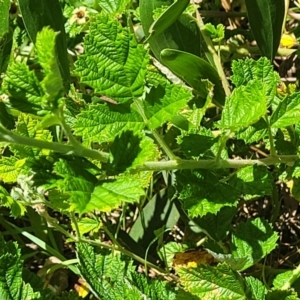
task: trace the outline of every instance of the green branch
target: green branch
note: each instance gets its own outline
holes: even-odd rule
[[[23,146],[28,146],[36,148],[46,149],[66,154],[71,155],[71,154],[79,156],[86,157],[104,162],[108,161],[109,154],[104,152],[88,149],[80,145],[67,145],[55,142],[49,142],[41,140],[33,139],[28,137],[24,137],[16,134],[0,126],[0,142],[5,142],[11,144],[17,144]]]
[[[278,155],[278,156],[259,159],[243,159],[239,160],[235,159],[219,160],[212,159],[204,160],[191,160],[175,159],[167,161],[153,161],[146,162],[134,170],[139,171],[156,171],[184,169],[226,169],[230,168],[237,169],[254,165],[262,165],[267,166],[279,163],[290,164],[298,160],[298,155]],[[15,144],[45,149],[70,155],[71,154],[92,159],[98,160],[102,162],[107,162],[109,155],[108,153],[70,145],[66,145],[54,142],[49,142],[20,136],[9,131],[0,126],[0,142],[5,142],[11,144]]]
[[[197,9],[196,10],[196,17],[195,21],[197,25],[209,52],[211,56],[217,71],[221,79],[222,83],[226,96],[230,96],[231,92],[229,84],[225,74],[219,57],[209,36],[206,34],[205,29],[205,25]]]
[[[183,169],[232,169],[237,169],[249,166],[258,165],[268,166],[277,164],[278,163],[290,164],[298,160],[298,155],[279,155],[275,157],[271,157],[260,159],[241,159],[243,160],[233,159],[222,160],[216,161],[215,159],[207,160],[182,160],[182,159],[166,161],[160,161],[146,162],[141,166],[135,169],[137,171],[149,171],[147,170],[157,171]]]

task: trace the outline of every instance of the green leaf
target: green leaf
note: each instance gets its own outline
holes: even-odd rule
[[[197,56],[189,53],[177,50],[171,49],[164,49],[161,53],[161,59],[164,65],[168,67],[173,73],[187,83],[194,89],[199,93],[199,95],[206,98],[208,93],[207,86],[202,80],[207,79],[214,85],[213,94],[214,94],[213,101],[219,105],[223,105],[225,98],[225,93],[223,89],[221,81],[217,72],[209,63]]]
[[[266,89],[266,94],[269,96],[267,101],[268,105],[272,103],[276,93],[277,85],[279,83],[280,79],[279,75],[274,71],[273,66],[267,58],[261,56],[257,61],[252,59],[247,58],[244,60],[234,60],[232,63],[232,70],[233,74],[231,77],[233,84],[237,87],[242,86],[240,85],[245,85],[251,80],[257,79],[263,82]]]
[[[147,41],[152,38],[152,37],[157,36],[163,32],[173,24],[183,12],[189,4],[191,2],[188,0],[181,0],[172,3],[151,25],[149,29],[149,31],[150,35],[148,36]]]
[[[266,114],[267,110],[267,97],[265,88],[264,84],[257,80],[251,80],[244,86],[237,87],[233,92],[231,96],[227,98],[223,112],[220,124],[221,127],[230,129],[232,130],[240,128],[246,127],[257,122],[260,118]]]
[[[248,166],[237,171],[235,175],[230,178],[229,184],[235,189],[241,192],[246,200],[249,200],[261,196],[272,195],[273,189],[274,179],[271,173],[268,171],[267,167],[261,166]]]
[[[82,218],[81,218],[77,221],[77,225],[79,229],[80,234],[83,235],[87,233],[95,233],[99,231],[101,227],[101,223],[98,220],[85,217]],[[75,224],[72,223],[72,226],[73,230],[76,230]]]
[[[26,211],[26,208],[17,200],[16,200],[11,196],[9,194],[4,187],[0,186],[0,206],[6,207],[10,208],[10,215],[16,218],[24,215]]]
[[[15,127],[15,122],[14,117],[10,114],[8,112],[6,105],[2,102],[0,102],[0,124],[7,129],[11,130],[12,129]]]
[[[180,146],[181,151],[184,153],[187,158],[200,158],[204,157],[209,158],[215,157],[219,148],[219,137],[214,137],[211,131],[202,128],[199,134],[192,134],[186,135],[182,137],[178,137],[178,142]],[[226,150],[223,150],[221,157],[227,160],[228,156]]]
[[[257,219],[248,220],[244,223],[239,223],[235,231],[232,236],[232,252],[234,257],[237,258],[247,257],[248,261],[241,270],[244,270],[252,266],[263,258],[273,250],[275,249],[277,240],[278,238],[278,234],[272,230],[271,226],[265,220],[260,218],[255,218]]]
[[[0,74],[6,71],[9,61],[11,53],[13,41],[13,32],[11,28],[1,39],[0,37]],[[1,24],[0,27],[1,29]]]
[[[160,54],[163,49],[169,48],[176,49],[199,55],[201,52],[202,37],[194,18],[191,15],[183,13],[174,24],[173,24],[168,28],[161,34],[156,37],[151,38],[149,42],[151,50],[157,59],[160,60]],[[144,33],[145,33],[146,38],[149,34],[149,30],[154,21],[153,15],[154,15],[156,10],[166,6],[172,5],[173,1],[171,0],[166,0],[162,1],[158,0],[140,0],[139,5],[140,17]]]
[[[125,8],[128,6],[131,1],[132,0],[100,0],[98,1],[97,1],[99,5],[106,13],[113,14],[117,15],[119,12],[119,14],[124,12]]]
[[[11,106],[23,112],[38,115],[43,114],[42,100],[44,93],[42,87],[39,82],[33,71],[29,71],[27,65],[23,63],[16,62],[11,64],[8,68],[5,79],[4,77],[3,89],[9,96],[9,102]]]
[[[247,0],[245,1],[247,9],[248,17],[251,29],[262,54],[272,61],[276,54],[279,46],[282,30],[282,26],[285,14],[285,2],[280,0],[262,0]]]
[[[195,295],[201,299],[240,300],[245,300],[249,299],[245,287],[245,283],[242,277],[236,272],[232,270],[224,264],[219,264],[216,268],[208,265],[201,265],[197,268],[183,269],[183,268],[178,270],[178,274],[180,278],[181,283],[187,291]]]
[[[23,269],[20,250],[18,248],[17,244],[10,241],[9,242],[5,242],[1,234],[0,237],[0,294],[3,299],[12,300],[16,300],[39,299],[40,295],[39,293],[34,293],[30,285],[25,283],[22,279],[22,269]]]
[[[28,137],[51,142],[52,138],[51,133],[47,130],[37,129],[38,124],[38,120],[33,118],[29,115],[19,114],[17,123],[14,132],[21,136]],[[10,148],[18,158],[26,158],[31,157],[33,158],[40,155],[48,155],[51,151],[37,148],[33,148],[29,146],[25,146],[16,144],[10,146]]]
[[[144,84],[146,73],[146,66],[149,60],[149,56],[143,45],[138,45],[134,37],[131,33],[128,28],[122,28],[121,24],[115,19],[101,13],[90,25],[90,32],[86,36],[84,42],[85,53],[81,55],[76,63],[76,68],[75,72],[81,77],[81,81],[93,88],[95,93],[107,96],[121,103],[125,103],[141,96],[144,91]]]
[[[20,160],[14,156],[8,157],[6,157],[2,156],[0,160],[0,180],[1,180],[6,183],[12,183],[17,181],[17,177],[24,169],[26,161],[26,158]]]
[[[299,298],[297,295],[297,293],[291,290],[289,291],[285,291],[271,290],[266,296],[266,300],[299,300]]]
[[[199,172],[195,171],[192,173],[189,171],[184,171],[177,175],[177,184],[180,194],[179,198],[183,201],[183,205],[188,211],[189,217],[205,216],[208,213],[216,214],[223,206],[236,206],[240,193],[225,182],[219,181],[219,177],[212,173],[207,171],[203,171]]]
[[[271,127],[276,128],[280,128],[285,127],[296,124],[300,122],[300,93],[298,92],[296,93],[285,97],[279,104],[276,109],[273,113],[270,120],[271,126]]]
[[[97,104],[99,105],[92,105],[85,111],[78,115],[75,123],[73,128],[76,135],[82,136],[83,140],[89,143],[93,142],[97,142],[99,143],[112,141],[117,136],[123,132],[129,130],[135,134],[139,134],[145,126],[143,120],[138,113],[134,112],[129,109],[120,110],[119,107]]]
[[[247,289],[251,291],[252,297],[252,299],[266,300],[265,299],[267,293],[267,289],[266,288],[261,281],[256,278],[249,276],[251,277],[245,277],[245,280],[247,285]]]
[[[64,83],[65,89],[68,90],[69,88],[70,77],[69,62],[67,50],[67,46],[65,30],[64,26],[65,22],[62,12],[59,0],[54,0],[50,1],[46,0],[18,0],[19,7],[22,15],[22,19],[26,28],[27,32],[34,44],[36,43],[37,37],[38,32],[42,31],[43,27],[49,26],[51,28],[56,32],[60,32],[59,33],[56,39],[56,47],[60,70]]]
[[[171,120],[174,116],[178,115],[179,111],[186,106],[188,101],[192,99],[192,93],[188,89],[183,86],[179,85],[171,85],[169,84],[164,87],[160,85],[156,87],[152,87],[146,95],[145,102],[145,113],[149,123],[149,128],[154,129],[161,126],[166,122]]]
[[[145,194],[144,190],[141,186],[141,183],[138,176],[133,176],[125,175],[121,176],[114,180],[108,180],[95,187],[92,193],[90,201],[86,205],[83,211],[88,212],[96,209],[103,212],[108,212],[122,204],[122,202],[127,202],[129,203],[138,202],[141,196]]]
[[[142,292],[144,299],[159,300],[178,300],[177,296],[171,284],[166,281],[157,280],[149,279],[142,275],[136,272],[131,274],[132,278],[130,281],[134,287],[135,287],[140,291]]]
[[[296,282],[300,277],[300,275],[299,270],[300,270],[299,266],[293,270],[290,270],[277,275],[273,281],[273,284],[274,288],[281,290],[287,290],[291,288],[292,284]]]
[[[89,201],[95,185],[97,181],[96,175],[99,171],[97,167],[87,160],[83,158],[81,159],[64,159],[60,158],[56,163],[55,161],[53,172],[63,178],[58,180],[54,183],[52,187],[56,187],[63,194],[52,194],[50,197],[52,204],[58,209],[66,209],[80,213],[84,212]]]
[[[200,218],[199,217],[192,220],[201,228],[201,229],[208,233],[209,236],[216,241],[221,241],[225,238],[229,231],[231,227],[231,223],[233,218],[237,211],[235,207],[223,207],[220,211],[215,214],[209,213],[208,213],[204,216]]]
[[[224,38],[225,32],[225,28],[223,24],[218,24],[217,27],[216,27],[210,23],[206,23],[205,26],[205,31],[210,37],[214,42],[219,42],[223,40]]]
[[[0,1],[0,42],[4,36],[9,30],[9,14],[10,4],[10,0],[4,0]]]
[[[110,296],[111,291],[118,282],[123,282],[126,277],[126,275],[133,271],[133,267],[131,262],[127,262],[123,260],[119,254],[96,254],[93,248],[87,244],[83,243],[77,243],[77,252],[80,265],[79,267],[82,277],[86,280],[94,294],[102,298],[101,295],[105,299],[109,299],[114,300]],[[115,285],[111,285],[112,282]]]
[[[80,270],[82,277],[86,280],[95,296],[100,299],[113,300],[152,299],[155,300],[176,300],[176,295],[172,287],[168,283],[156,280],[149,280],[142,275],[136,273],[135,268],[131,261],[124,260],[119,253],[106,253],[102,251],[102,253],[96,254],[92,247],[86,244],[78,243],[77,246],[78,252],[78,256],[80,263]]]
[[[243,139],[246,143],[250,144],[262,140],[267,136],[268,136],[268,126],[264,118],[261,118],[259,121],[247,127],[240,130],[236,135],[238,139]]]
[[[57,35],[51,28],[45,27],[42,31],[37,34],[35,47],[36,46],[38,57],[39,62],[44,70],[45,76],[42,81],[41,84],[45,93],[43,102],[49,104],[53,104],[53,108],[57,108],[58,104],[57,102],[59,98],[63,96],[64,88],[57,60],[56,55],[55,43]]]
[[[135,168],[135,167],[140,166],[147,161],[152,161],[156,160],[158,156],[158,152],[154,144],[153,140],[147,137],[142,138],[133,134],[132,131],[124,131],[120,136],[116,137],[110,148],[111,156],[110,162],[107,167],[107,175],[116,175]]]

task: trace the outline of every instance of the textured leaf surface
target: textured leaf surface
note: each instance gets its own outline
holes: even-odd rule
[[[271,103],[276,93],[276,87],[279,82],[279,76],[273,69],[273,67],[268,59],[264,57],[262,57],[256,61],[252,59],[247,58],[244,60],[236,60],[232,62],[232,68],[233,76],[230,78],[235,86],[238,87],[242,85],[246,85],[249,81],[254,79],[259,80],[263,82],[266,89],[266,93],[268,97],[268,104]]]
[[[180,198],[183,202],[183,206],[187,209],[190,217],[204,216],[208,213],[216,214],[223,206],[236,206],[239,195],[239,192],[226,183],[220,182],[218,177],[211,173],[204,171],[200,173],[194,171],[192,175],[189,171],[185,172],[181,172],[178,176],[178,187],[180,191]]]
[[[266,288],[261,281],[256,278],[249,276],[251,277],[246,277],[245,280],[247,284],[247,288],[251,291],[252,297],[252,299],[255,299],[264,300],[267,292],[267,290]]]
[[[29,115],[21,114],[18,116],[18,120],[14,132],[21,136],[28,137],[51,142],[52,138],[51,133],[47,130],[42,129],[38,129],[38,120],[33,118]],[[39,155],[48,155],[50,151],[37,148],[33,148],[28,146],[19,145],[11,145],[10,148],[19,158],[35,157]]]
[[[123,201],[131,203],[139,201],[140,197],[145,194],[144,190],[141,186],[141,183],[137,176],[124,175],[119,177],[115,180],[105,182],[95,187],[92,194],[89,203],[85,206],[85,211],[89,211],[96,210],[108,212],[122,204]]]
[[[276,109],[272,115],[270,121],[272,127],[275,128],[279,128],[286,127],[291,125],[298,124],[300,121],[300,94],[299,92],[292,95],[286,97],[281,101]]]
[[[249,299],[246,294],[245,283],[240,275],[236,272],[232,270],[224,264],[223,264],[216,267],[212,267],[208,265],[202,265],[197,268],[185,269],[179,269],[178,272],[180,279],[181,284],[185,287],[186,290],[195,295],[201,299],[239,300],[243,300]]]
[[[0,179],[7,183],[12,183],[17,181],[18,176],[24,168],[26,162],[26,158],[18,160],[15,156],[8,157],[4,157],[4,155],[0,160]]]
[[[110,300],[121,300],[142,299],[143,297],[142,293],[137,289],[136,285],[133,285],[130,281],[131,276],[130,276],[134,269],[131,262],[123,260],[119,254],[96,254],[91,246],[82,243],[77,245],[78,252],[78,256],[80,263],[80,270],[82,277],[86,280],[94,294],[99,298]]]
[[[283,273],[277,275],[273,281],[273,284],[274,288],[282,290],[286,290],[290,288],[290,283],[293,283],[300,278],[299,269],[299,267],[298,267],[294,270],[290,270]],[[298,283],[299,285],[299,280]]]
[[[20,10],[22,15],[22,19],[24,23],[28,34],[33,43],[36,43],[37,35],[44,27],[48,26],[58,33],[56,47],[60,70],[61,72],[66,90],[69,88],[70,77],[69,62],[68,56],[65,30],[64,26],[65,22],[59,0],[53,0],[49,2],[48,0],[19,0],[18,2]]]
[[[135,135],[130,131],[125,131],[118,137],[116,137],[110,148],[111,156],[111,160],[107,168],[107,175],[116,175],[135,168],[135,167],[140,166],[147,161],[152,161],[156,160],[158,156],[158,152],[154,144],[153,140],[147,137],[142,138]]]
[[[76,73],[81,77],[81,81],[94,89],[94,92],[104,95],[122,103],[129,101],[141,96],[144,90],[144,82],[146,74],[146,66],[149,60],[148,54],[142,45],[138,45],[133,36],[127,28],[122,28],[121,24],[116,20],[106,15],[100,14],[95,21],[91,23],[90,32],[85,38],[84,43],[85,53],[80,56],[76,64]]]
[[[95,174],[98,172],[97,168],[91,163],[85,159],[77,159],[76,161],[73,159],[60,159],[54,164],[54,168],[53,172],[63,178],[57,180],[53,186],[57,188],[59,192],[58,194],[51,194],[50,198],[53,205],[58,209],[66,209],[80,213],[83,213],[86,209],[86,207],[90,200],[91,194],[97,181]]]
[[[249,166],[239,170],[235,175],[231,177],[229,183],[234,189],[239,190],[246,200],[248,200],[259,196],[272,195],[273,188],[273,184],[274,180],[273,177],[266,167],[262,166]]]
[[[246,127],[258,121],[262,116],[266,114],[267,110],[267,96],[266,92],[265,87],[260,81],[256,80],[251,80],[244,86],[237,87],[233,92],[231,96],[226,99],[225,106],[223,111],[220,125],[224,128],[228,128],[233,129]]]
[[[63,96],[63,92],[64,88],[60,72],[58,63],[56,57],[55,44],[57,33],[50,29],[46,27],[41,31],[37,35],[36,44],[36,48],[39,62],[44,70],[45,76],[42,81],[41,84],[45,93],[44,100],[47,104],[53,103],[55,109],[57,106],[57,101],[59,97]]]
[[[236,212],[236,208],[234,207],[224,207],[216,214],[208,213],[204,216],[200,218],[195,218],[194,221],[199,227],[207,232],[211,238],[212,238],[216,241],[220,241],[224,239],[228,233],[231,226],[232,219]]]
[[[4,80],[4,90],[9,96],[9,101],[12,106],[22,112],[34,114],[39,114],[42,109],[42,98],[44,94],[41,86],[33,71],[29,71],[26,65],[27,64],[15,62],[9,66],[7,72],[7,76]]]
[[[40,293],[34,293],[32,289],[29,284],[25,284],[22,279],[22,270],[23,268],[21,258],[20,260],[21,255],[20,251],[17,246],[17,244],[10,241],[6,243],[0,235],[0,294],[2,299],[9,300],[16,300],[39,299]]]
[[[151,88],[150,92],[146,94],[145,105],[145,112],[149,122],[149,127],[152,129],[159,127],[166,122],[171,120],[175,116],[176,116],[181,109],[186,106],[188,101],[192,98],[192,92],[180,85],[167,85],[164,87],[160,85],[159,86]]]
[[[299,297],[298,297],[296,292],[289,290],[291,291],[285,291],[271,290],[266,296],[266,300],[299,300]]]
[[[210,158],[215,157],[220,146],[219,142],[220,138],[214,136],[210,130],[204,130],[203,127],[198,134],[193,134],[186,135],[182,137],[178,137],[178,141],[180,148],[183,152],[187,158],[196,158],[203,157]],[[221,159],[227,159],[228,155],[226,149],[222,150]]]
[[[128,110],[120,111],[117,110],[105,105],[91,105],[89,109],[79,114],[74,125],[75,133],[83,138],[86,142],[100,142],[98,143],[114,140],[115,137],[125,131],[129,130],[135,133],[140,133],[144,127],[144,123],[142,119],[136,112]]]
[[[130,2],[130,0],[99,0],[98,3],[104,11],[110,14],[114,14],[123,13],[126,7]]]
[[[0,42],[2,38],[8,31],[9,29],[9,16],[10,0],[2,0],[4,1],[0,1]]]
[[[255,218],[257,219],[248,220],[244,223],[240,223],[237,227],[232,237],[232,243],[233,247],[232,252],[234,257],[238,258],[247,257],[248,261],[245,265],[241,270],[245,270],[259,261],[272,251],[276,247],[276,243],[278,238],[278,234],[272,230],[271,226],[265,220],[260,218]]]
[[[10,208],[10,215],[16,218],[19,217],[23,216],[26,211],[26,209],[25,207],[20,201],[16,200],[12,197],[9,194],[4,187],[0,186],[0,206],[6,207]]]
[[[257,142],[263,139],[267,136],[268,132],[268,126],[266,122],[262,117],[258,122],[254,123],[254,124],[242,129],[236,134],[237,138],[242,139],[247,143],[251,144],[249,143]]]

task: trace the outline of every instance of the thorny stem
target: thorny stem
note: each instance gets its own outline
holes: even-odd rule
[[[184,169],[226,169],[230,168],[235,169],[242,168],[247,166],[260,165],[268,166],[278,164],[276,163],[292,164],[299,159],[297,155],[277,155],[277,156],[260,159],[229,159],[216,161],[216,159],[200,160],[185,160],[177,158],[166,161],[149,161],[136,168],[135,171],[164,171]],[[0,126],[0,141],[12,144],[16,144],[46,149],[66,154],[70,154],[93,159],[103,162],[107,162],[109,155],[108,153],[93,150],[85,148],[79,149],[76,147],[69,145],[65,145],[60,143],[43,141],[17,135],[7,130]]]

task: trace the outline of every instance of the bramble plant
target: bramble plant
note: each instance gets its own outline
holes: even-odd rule
[[[285,208],[293,206],[289,211],[290,222],[299,224],[297,212],[300,195],[300,166],[298,154],[300,143],[300,94],[297,83],[285,84],[272,64],[276,55],[295,56],[297,49],[279,47],[283,30],[286,37],[289,21],[296,36],[300,36],[297,22],[289,20],[300,8],[296,2],[267,0],[246,0],[241,4],[245,11],[220,11],[219,1],[160,0],[29,0],[1,0],[0,5],[0,149],[0,299],[22,300],[41,299],[178,299],[287,300],[300,299],[300,257],[297,253],[299,227],[284,227]],[[233,18],[246,20],[247,29],[237,28]],[[282,250],[287,243],[292,250],[288,254]],[[287,234],[296,237],[286,241]],[[249,46],[254,39],[258,46]]]

